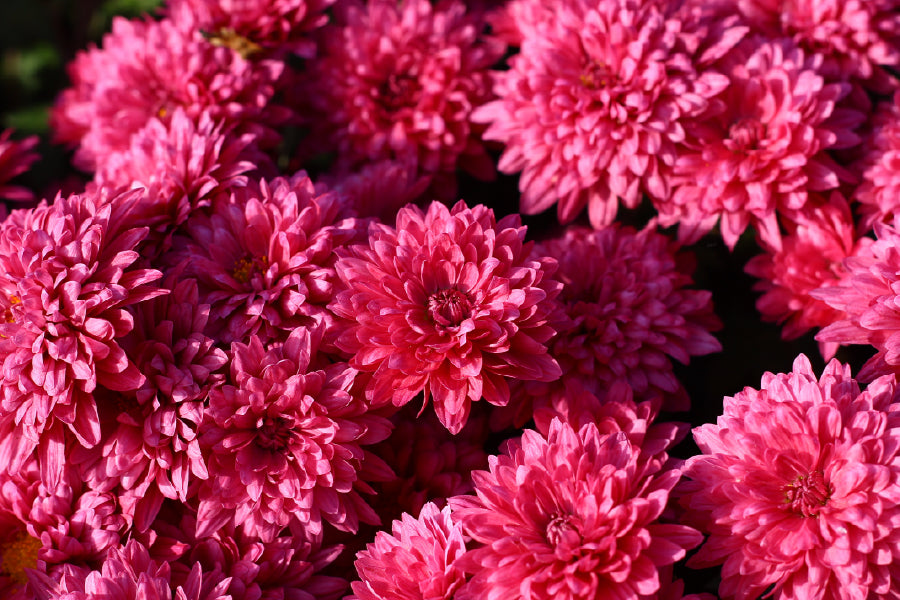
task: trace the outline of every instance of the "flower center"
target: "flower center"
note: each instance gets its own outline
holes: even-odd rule
[[[14,308],[22,303],[22,299],[15,295],[11,295],[8,297],[9,301],[9,306],[3,310],[3,318],[6,323],[12,323],[16,322],[15,316],[15,312]]]
[[[292,435],[290,424],[288,420],[282,417],[265,417],[264,419],[260,419],[257,425],[258,431],[257,438],[257,443],[260,447],[277,451],[283,451],[287,449]]]
[[[417,94],[419,87],[419,83],[416,77],[405,73],[391,73],[385,81],[380,85],[378,90],[379,100],[384,107],[389,111],[393,112],[408,106],[414,106],[417,101]]]
[[[247,38],[239,34],[230,28],[223,28],[215,32],[203,34],[210,43],[215,46],[227,47],[233,50],[246,60],[262,51],[262,47],[258,44]]]
[[[759,142],[765,139],[767,134],[767,129],[765,125],[758,120],[753,118],[741,118],[729,127],[729,140],[725,143],[730,149],[739,151],[754,150],[759,149]]]
[[[579,78],[582,85],[586,88],[591,90],[595,90],[607,87],[611,85],[615,82],[616,76],[605,62],[601,61],[591,61],[584,69]]]
[[[467,294],[455,289],[450,288],[437,291],[428,298],[427,309],[432,320],[437,324],[444,327],[456,327],[471,315],[472,304]]]
[[[545,536],[549,544],[555,547],[572,547],[580,545],[582,541],[582,537],[577,527],[571,521],[570,516],[557,514],[553,516],[546,527]]]
[[[10,576],[13,581],[23,585],[27,583],[26,568],[37,568],[38,552],[43,545],[40,540],[22,532],[11,542],[0,547],[0,571]]]
[[[808,474],[799,476],[793,481],[782,487],[785,497],[785,504],[790,505],[790,510],[795,513],[804,517],[813,517],[817,516],[822,507],[826,505],[832,491],[824,480],[824,474],[820,471],[813,471]]]
[[[234,279],[240,283],[245,284],[249,282],[255,274],[262,274],[268,269],[269,263],[267,256],[259,258],[248,255],[245,256],[235,261],[233,268],[232,266],[231,274]]]

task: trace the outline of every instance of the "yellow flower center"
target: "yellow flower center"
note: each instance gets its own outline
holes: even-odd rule
[[[249,283],[254,274],[260,274],[265,272],[269,266],[268,258],[265,256],[259,258],[247,255],[235,261],[231,273],[232,277],[237,281],[243,284]]]
[[[0,547],[0,571],[8,575],[15,582],[23,585],[27,583],[27,579],[24,569],[37,567],[38,552],[43,545],[40,540],[22,532],[12,541]]]
[[[262,47],[258,44],[247,38],[239,34],[231,28],[223,28],[215,32],[209,33],[204,33],[204,35],[211,44],[222,47],[227,47],[235,51],[244,59],[248,59],[262,51]]]

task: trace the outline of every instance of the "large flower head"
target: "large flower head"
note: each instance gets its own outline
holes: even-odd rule
[[[285,526],[319,535],[324,520],[344,531],[357,531],[359,520],[377,523],[377,516],[363,500],[360,491],[371,491],[365,484],[367,464],[384,464],[361,447],[384,440],[391,429],[387,419],[368,413],[368,406],[353,389],[356,372],[345,363],[323,364],[318,351],[323,331],[321,327],[310,330],[301,327],[294,330],[284,343],[265,348],[255,335],[247,346],[236,342],[232,347],[232,383],[213,390],[202,426],[201,442],[209,451],[209,470],[217,475],[203,483],[200,493],[198,536],[209,535],[224,525],[242,525],[247,532],[271,542]]]
[[[359,553],[355,565],[361,581],[351,583],[354,594],[350,600],[452,600],[456,591],[465,581],[465,573],[452,563],[465,553],[465,543],[461,525],[451,515],[449,507],[440,510],[432,503],[426,503],[416,519],[406,513],[392,524],[392,533],[378,532],[374,541],[363,551]]]
[[[272,127],[284,121],[285,109],[274,102],[275,84],[284,66],[273,60],[248,61],[231,48],[214,45],[204,37],[195,18],[180,13],[158,21],[114,19],[111,33],[104,36],[102,48],[94,48],[78,54],[68,69],[74,86],[63,92],[53,110],[51,121],[59,141],[77,146],[74,162],[85,170],[96,170],[107,157],[129,149],[132,137],[155,117],[167,124],[180,106],[191,119],[198,120],[201,113],[208,112],[214,121],[236,127],[239,133],[251,132],[258,135],[257,142],[268,145],[280,139]]]
[[[135,199],[133,194],[107,200],[91,195],[58,198],[52,205],[15,213],[0,226],[0,309],[5,317],[0,322],[0,395],[0,429],[2,437],[14,436],[18,444],[3,466],[13,472],[33,450],[39,451],[45,476],[56,478],[62,471],[64,432],[73,435],[82,446],[93,447],[100,441],[100,426],[94,394],[99,385],[114,391],[135,391],[145,379],[118,343],[133,327],[133,318],[124,308],[165,293],[150,284],[162,275],[158,270],[133,268],[139,254],[134,250],[147,230],[121,228],[112,206]]]
[[[557,277],[564,285],[559,297],[569,321],[560,327],[551,345],[551,355],[559,362],[563,372],[560,387],[569,379],[577,380],[580,386],[599,397],[604,396],[608,387],[616,381],[626,382],[640,400],[663,394],[669,399],[670,408],[687,409],[687,396],[673,373],[672,359],[685,363],[693,356],[719,351],[722,347],[709,331],[719,329],[720,323],[713,311],[710,292],[689,289],[693,279],[685,261],[679,259],[675,244],[652,226],[638,232],[630,228],[613,226],[605,229],[568,228],[563,236],[541,242],[536,248],[535,254],[555,258],[559,263]],[[540,386],[535,385],[535,395],[545,395]]]
[[[873,243],[861,246],[857,254],[844,260],[844,273],[840,280],[829,286],[812,291],[810,295],[842,313],[841,318],[822,329],[815,338],[821,342],[844,344],[868,344],[874,346],[878,352],[866,363],[859,376],[862,381],[869,381],[876,376],[900,371],[900,298],[898,294],[898,282],[900,278],[900,223],[896,222],[894,227],[878,223],[874,228],[878,239]]]
[[[658,201],[666,199],[670,193],[668,173],[684,137],[683,120],[705,110],[711,98],[728,85],[725,76],[702,67],[693,53],[707,42],[682,27],[687,21],[666,12],[665,3],[634,0],[605,0],[589,4],[575,0],[555,3],[552,16],[539,9],[541,23],[522,41],[521,52],[510,60],[510,70],[496,73],[494,90],[499,98],[476,111],[474,120],[491,124],[484,137],[507,144],[498,168],[505,173],[522,172],[520,183],[522,212],[536,214],[558,202],[557,210],[560,222],[570,222],[587,206],[591,222],[598,228],[614,220],[620,197],[628,207],[636,207],[645,192]],[[725,50],[734,44],[733,36],[721,37]],[[710,57],[722,51],[719,47],[707,50]]]
[[[821,56],[805,52],[787,39],[770,41],[760,38],[749,38],[723,61],[731,82],[717,105],[691,123],[687,130],[687,149],[674,165],[675,188],[672,198],[657,204],[663,225],[678,224],[681,239],[693,241],[713,227],[718,219],[725,243],[732,248],[748,224],[753,224],[766,244],[780,248],[779,215],[784,217],[802,209],[808,204],[810,193],[835,189],[851,175],[835,163],[827,151],[852,146],[860,141],[853,129],[865,119],[861,111],[835,106],[851,89],[848,83],[827,83],[821,71]]]
[[[636,599],[660,592],[659,569],[675,562],[701,541],[700,533],[688,526],[658,523],[680,474],[677,469],[661,470],[659,461],[642,461],[640,448],[632,445],[625,433],[601,434],[595,424],[589,423],[578,429],[554,419],[547,437],[526,429],[520,441],[509,443],[505,453],[490,459],[490,472],[477,471],[472,474],[477,496],[454,497],[449,501],[454,515],[474,542],[458,565],[475,576],[457,593],[456,600],[484,598],[554,598],[563,600],[612,598]]]
[[[373,223],[367,244],[344,249],[335,268],[345,288],[338,293],[331,309],[346,320],[345,329],[336,343],[341,349],[352,354],[351,365],[373,374],[366,395],[376,404],[406,405],[421,390],[433,400],[436,412],[443,425],[456,434],[465,423],[472,403],[483,397],[494,405],[505,405],[509,400],[508,377],[545,381],[556,379],[561,370],[547,352],[560,284],[551,278],[556,264],[550,259],[534,259],[517,214],[496,222],[492,211],[481,204],[471,209],[460,200],[451,210],[436,201],[425,212],[411,205],[399,211],[395,228]]]
[[[689,563],[698,566],[722,565],[721,598],[751,599],[767,591],[776,599],[843,598],[887,598],[899,587],[900,579],[892,566],[898,561],[900,505],[900,413],[897,409],[898,389],[893,377],[879,378],[861,393],[848,368],[833,360],[818,379],[805,356],[796,358],[791,374],[764,374],[759,391],[749,388],[724,400],[724,413],[715,423],[695,428],[694,437],[703,454],[689,459],[683,471],[690,480],[684,487],[688,520],[710,535],[706,543]]]
[[[323,30],[322,55],[310,65],[308,96],[317,116],[312,123],[316,144],[324,140],[339,153],[339,160],[351,164],[397,159],[415,162],[422,174],[437,174],[446,185],[434,187],[436,191],[453,189],[457,167],[483,178],[493,176],[494,166],[469,118],[473,109],[491,98],[488,70],[502,55],[503,45],[480,39],[481,22],[468,14],[462,1],[443,0],[433,5],[427,0],[370,0],[365,4],[352,0],[346,0],[336,7],[337,23]]]

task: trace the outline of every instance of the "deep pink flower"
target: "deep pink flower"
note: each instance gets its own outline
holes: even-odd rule
[[[294,330],[283,344],[264,348],[258,337],[252,337],[248,345],[232,344],[231,384],[212,390],[203,425],[201,442],[209,451],[209,472],[216,474],[201,486],[197,536],[207,536],[226,524],[241,525],[247,533],[271,542],[285,526],[319,535],[324,520],[343,531],[356,531],[360,520],[377,523],[378,518],[359,493],[372,490],[364,483],[371,468],[387,467],[362,447],[386,439],[391,427],[385,418],[367,413],[368,407],[353,389],[356,372],[345,363],[323,364],[318,352],[323,331],[321,327],[310,330],[301,327]]]
[[[563,236],[540,243],[535,250],[535,255],[552,257],[559,262],[557,277],[564,285],[559,297],[569,321],[557,327],[557,333],[550,346],[551,354],[559,363],[563,371],[560,387],[569,379],[577,379],[581,386],[600,398],[615,381],[627,382],[639,399],[648,399],[663,393],[669,408],[683,411],[688,407],[687,396],[674,374],[671,359],[687,364],[690,357],[721,351],[720,343],[709,333],[722,327],[713,311],[711,292],[686,288],[693,283],[688,257],[676,255],[678,247],[652,225],[639,232],[627,227],[614,226],[599,230],[569,227]],[[536,385],[533,395],[544,396],[542,386]]]
[[[659,462],[642,460],[640,448],[632,444],[624,433],[601,434],[592,422],[577,430],[557,419],[552,422],[546,439],[533,430],[525,430],[520,441],[509,443],[505,453],[490,459],[490,472],[477,471],[472,474],[477,495],[450,498],[453,515],[475,542],[457,564],[475,577],[455,595],[456,600],[550,598],[562,600],[613,598],[636,599],[660,592],[659,569],[680,560],[688,550],[701,542],[701,534],[688,526],[658,523],[658,519],[666,507],[669,494],[681,476],[678,469],[661,470]]]
[[[316,113],[311,118],[313,144],[324,144],[337,151],[340,163],[353,165],[393,158],[417,164],[420,173],[437,177],[433,191],[454,198],[457,167],[481,179],[494,176],[494,166],[480,139],[479,129],[470,122],[471,111],[491,98],[488,70],[502,55],[504,45],[478,37],[483,24],[467,12],[465,6],[456,0],[442,0],[434,5],[427,0],[369,0],[366,4],[353,0],[344,0],[335,7],[336,23],[322,31],[322,55],[311,63],[305,92]]]
[[[24,187],[13,185],[8,182],[28,169],[31,164],[39,158],[38,154],[32,151],[38,142],[37,136],[31,136],[19,141],[11,140],[13,129],[7,129],[0,132],[0,199],[15,200],[31,200],[33,196],[32,192]]]
[[[454,561],[465,553],[465,544],[461,525],[451,516],[449,506],[441,510],[434,504],[429,502],[424,505],[417,519],[404,512],[401,519],[393,521],[391,534],[379,532],[374,541],[363,551],[359,553],[355,565],[361,581],[351,582],[354,594],[348,599],[355,600],[452,600],[455,593],[465,581],[463,570],[453,565]]]
[[[200,288],[200,300],[211,306],[208,334],[221,343],[246,340],[252,335],[261,335],[265,339],[284,339],[290,330],[316,322],[330,323],[333,318],[325,307],[333,298],[335,248],[351,241],[357,234],[353,223],[343,223],[338,220],[342,210],[338,197],[332,193],[317,194],[311,181],[302,171],[290,179],[278,178],[270,182],[253,180],[246,187],[233,190],[231,199],[216,202],[210,211],[198,214],[187,222],[174,243],[174,251],[164,259],[170,266],[185,262],[184,275],[197,278]]]
[[[132,267],[139,255],[135,250],[147,230],[121,228],[113,205],[127,205],[135,196],[126,194],[107,201],[90,195],[59,198],[53,205],[15,213],[0,226],[0,352],[2,375],[0,382],[0,429],[4,435],[16,435],[18,445],[2,468],[13,473],[33,450],[38,449],[45,483],[51,487],[62,471],[64,436],[73,435],[82,446],[93,447],[100,443],[100,426],[94,394],[99,385],[114,391],[134,391],[144,383],[144,377],[122,349],[118,340],[132,329],[133,320],[125,308],[166,292],[150,285],[162,275],[159,271]]]
[[[729,14],[736,10],[758,31],[770,37],[789,36],[810,54],[817,54],[823,56],[825,73],[832,79],[857,80],[874,91],[884,92],[897,88],[889,69],[900,66],[900,3],[896,0],[793,0],[786,2],[779,0],[729,0],[721,4]]]
[[[764,292],[755,304],[765,321],[782,324],[782,338],[786,340],[797,338],[811,329],[830,325],[842,317],[843,313],[810,294],[819,287],[837,285],[846,272],[843,263],[844,258],[860,253],[871,240],[867,238],[857,238],[847,201],[835,191],[830,201],[802,216],[799,220],[787,223],[788,233],[783,237],[781,250],[770,250],[751,259],[745,267],[746,272],[760,279],[753,289]],[[833,356],[839,345],[833,342],[821,342],[820,352],[827,360]]]
[[[868,361],[859,374],[860,381],[870,381],[879,375],[898,372],[900,368],[900,297],[897,290],[900,277],[900,221],[893,227],[879,223],[874,224],[878,241],[860,248],[858,254],[844,260],[844,268],[846,272],[836,284],[812,291],[811,295],[843,313],[841,318],[821,330],[816,337],[817,341],[844,344],[868,344],[874,346],[878,352]]]
[[[808,54],[786,39],[770,41],[759,38],[749,38],[724,60],[723,70],[727,72],[730,83],[718,102],[688,125],[686,144],[690,149],[681,154],[674,166],[674,192],[671,198],[657,204],[663,226],[679,224],[679,239],[693,242],[713,227],[718,219],[725,243],[732,249],[747,225],[753,225],[765,243],[777,250],[780,246],[779,217],[807,207],[809,193],[832,190],[851,178],[849,172],[838,166],[828,154],[828,150],[847,148],[859,142],[854,130],[863,120],[865,115],[853,109],[836,107],[836,103],[850,91],[849,83],[827,83],[821,72],[821,56]]]
[[[894,565],[898,560],[900,503],[900,413],[897,409],[898,392],[893,376],[880,378],[861,393],[848,368],[833,360],[817,380],[806,356],[799,355],[790,374],[764,374],[759,391],[749,388],[724,400],[724,413],[715,423],[695,428],[694,437],[703,454],[689,459],[683,472],[692,480],[684,486],[683,504],[689,511],[687,518],[710,536],[688,565],[703,567],[722,564],[721,598],[752,599],[765,592],[784,600],[839,598],[858,600],[890,597],[900,584]]]
[[[573,0],[554,4],[551,15],[544,14],[551,9],[531,7],[539,14],[533,29],[525,29],[520,53],[510,60],[510,70],[495,73],[494,93],[500,98],[475,111],[473,120],[490,124],[484,138],[507,144],[498,167],[504,173],[522,172],[519,187],[522,192],[521,210],[529,215],[541,212],[558,202],[557,211],[561,223],[572,221],[586,206],[593,226],[604,227],[614,220],[620,197],[627,207],[636,208],[644,193],[661,202],[670,196],[669,171],[684,139],[683,120],[705,111],[711,98],[727,86],[727,78],[705,67],[706,62],[731,48],[741,30],[726,23],[733,31],[706,48],[710,40],[704,38],[705,25],[676,16],[663,3],[634,0],[605,0],[591,4]]]
[[[455,434],[465,425],[472,403],[483,398],[494,405],[506,405],[510,398],[506,378],[549,381],[559,378],[560,368],[547,352],[547,344],[554,332],[549,323],[558,307],[555,300],[561,285],[551,278],[556,263],[549,259],[534,259],[518,215],[510,215],[497,223],[491,210],[482,205],[470,209],[461,200],[451,210],[435,201],[425,213],[413,205],[403,208],[397,214],[396,229],[379,223],[370,226],[369,245],[357,245],[339,251],[341,257],[335,267],[344,287],[330,307],[348,322],[336,344],[352,355],[351,366],[373,374],[365,394],[375,404],[405,405],[423,390],[426,403],[431,397],[441,423]]]
[[[196,20],[185,10],[173,9],[173,16],[159,21],[114,19],[111,32],[104,37],[102,46],[79,53],[68,68],[73,85],[62,93],[51,115],[51,123],[57,140],[77,147],[74,162],[80,168],[91,171],[101,167],[106,157],[130,150],[132,135],[143,129],[154,116],[167,124],[180,106],[197,123],[202,112],[207,112],[214,122],[236,128],[238,134],[249,132],[257,135],[257,143],[268,146],[281,139],[273,128],[286,120],[286,109],[273,101],[276,83],[284,64],[273,60],[248,61],[230,48],[215,45],[204,37]]]
[[[248,58],[264,51],[279,53],[286,50],[307,58],[315,55],[315,44],[310,37],[312,32],[326,23],[328,18],[325,12],[335,0],[173,0],[172,4],[184,4],[195,17],[198,26],[214,44],[226,45],[238,51]]]
[[[853,195],[852,199],[858,202],[862,213],[862,227],[870,230],[876,222],[893,223],[895,216],[900,215],[900,92],[896,92],[892,102],[877,103],[870,121],[870,130],[864,139],[859,158],[851,165],[860,178],[860,182]]]
[[[14,474],[0,473],[0,597],[10,600],[30,600],[35,597],[27,587],[29,570],[46,569],[46,564],[39,560],[39,552],[43,545],[40,538],[30,533],[26,527],[26,522],[39,485],[39,476],[37,462],[33,458]]]

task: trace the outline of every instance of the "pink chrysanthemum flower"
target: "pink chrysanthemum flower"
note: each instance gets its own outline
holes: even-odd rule
[[[31,164],[39,158],[38,154],[32,151],[39,141],[36,135],[17,141],[11,139],[13,130],[7,129],[0,132],[0,199],[24,201],[31,200],[33,196],[32,192],[24,187],[13,185],[9,183],[15,177],[28,170]]]
[[[722,564],[721,598],[754,599],[765,592],[780,600],[843,598],[858,600],[891,597],[900,584],[894,565],[900,558],[900,530],[896,525],[900,516],[900,413],[897,409],[898,390],[893,377],[879,378],[861,393],[848,368],[833,360],[817,380],[807,358],[800,354],[790,374],[764,374],[759,391],[749,388],[724,400],[724,413],[715,423],[695,428],[694,437],[703,454],[689,459],[683,472],[692,480],[683,486],[688,518],[710,536],[689,564],[702,567]]]
[[[452,600],[455,593],[466,580],[462,570],[453,564],[466,550],[461,525],[451,516],[449,506],[440,511],[435,504],[429,502],[424,505],[417,519],[405,513],[401,519],[393,522],[391,534],[380,532],[366,550],[359,553],[355,565],[361,581],[352,582],[353,595],[348,600]]]
[[[63,92],[50,116],[57,140],[77,147],[74,162],[81,169],[96,170],[112,154],[129,151],[132,135],[143,129],[154,116],[168,124],[179,106],[196,122],[203,112],[208,112],[213,121],[237,128],[237,133],[257,133],[257,142],[264,145],[274,144],[279,138],[273,127],[283,123],[287,110],[273,101],[276,80],[281,76],[284,64],[271,60],[247,61],[231,48],[216,46],[204,37],[197,22],[183,10],[160,21],[113,19],[112,32],[103,37],[103,48],[94,48],[78,54],[68,69],[74,86]]]
[[[316,322],[330,323],[333,317],[325,307],[333,299],[335,248],[352,241],[357,234],[354,224],[337,221],[343,208],[334,193],[317,194],[310,179],[301,171],[290,179],[251,181],[247,187],[233,190],[231,199],[216,202],[209,212],[196,215],[185,224],[180,236],[175,238],[173,251],[165,260],[170,266],[185,262],[184,275],[197,278],[200,288],[200,300],[211,306],[208,334],[221,343],[246,340],[252,335],[261,335],[265,339],[284,339],[292,329]]]
[[[262,52],[273,52],[280,55],[283,51],[289,51],[306,58],[314,56],[316,49],[314,41],[310,37],[311,33],[326,23],[328,18],[325,12],[335,0],[174,0],[171,4],[183,4],[195,16],[198,26],[214,44],[226,45],[235,49],[248,58]]]
[[[307,94],[316,114],[311,123],[317,145],[326,140],[345,165],[395,159],[417,163],[420,173],[434,175],[438,180],[433,191],[455,197],[455,173],[458,167],[480,178],[493,178],[495,168],[481,141],[478,129],[470,121],[471,110],[491,99],[488,69],[501,58],[504,45],[479,37],[482,24],[467,12],[463,4],[455,0],[442,0],[433,6],[428,0],[370,0],[366,3],[344,0],[336,6],[336,23],[322,31],[322,55],[310,65]]]
[[[871,229],[876,222],[892,223],[896,216],[900,216],[900,92],[896,92],[893,101],[877,104],[870,122],[871,129],[864,140],[860,157],[853,164],[852,168],[859,176],[860,182],[853,195],[852,199],[858,202],[862,215],[862,228]]]
[[[677,246],[652,226],[638,232],[630,228],[614,226],[600,230],[569,228],[562,237],[541,242],[535,249],[537,255],[555,258],[559,263],[557,277],[564,285],[559,297],[569,321],[557,327],[557,334],[550,345],[551,353],[564,371],[559,386],[568,379],[577,379],[582,387],[600,398],[615,381],[627,382],[639,399],[647,399],[663,393],[670,409],[685,410],[689,403],[684,389],[673,373],[672,358],[686,365],[691,357],[721,351],[720,343],[709,333],[722,326],[713,311],[710,291],[686,289],[692,282],[688,257],[676,255]]]
[[[765,244],[778,249],[781,243],[778,215],[791,214],[807,206],[810,192],[822,192],[835,189],[852,176],[829,156],[828,151],[851,147],[860,141],[854,130],[864,119],[864,114],[853,109],[836,107],[836,103],[851,90],[848,83],[827,83],[820,70],[822,56],[806,54],[789,40],[766,41],[760,38],[749,38],[723,61],[731,83],[721,96],[721,101],[687,127],[687,149],[674,165],[675,190],[671,198],[657,204],[663,226],[679,224],[679,239],[693,242],[713,227],[718,219],[725,243],[732,249],[747,225],[754,225]]]
[[[868,344],[874,346],[878,352],[868,361],[859,374],[860,381],[871,381],[875,376],[900,372],[900,302],[898,298],[898,282],[900,278],[900,222],[895,222],[894,228],[880,223],[875,223],[876,241],[860,248],[859,253],[844,260],[845,275],[835,285],[814,290],[810,295],[842,313],[841,318],[822,329],[816,337],[817,341],[843,344]]]
[[[0,388],[0,431],[17,436],[19,443],[2,467],[13,473],[33,450],[38,451],[46,484],[51,487],[62,470],[64,436],[73,435],[82,446],[93,447],[100,442],[100,425],[94,394],[99,385],[115,391],[131,391],[140,387],[145,379],[117,342],[133,328],[132,316],[123,309],[166,292],[150,285],[162,275],[159,271],[132,267],[138,257],[135,247],[146,234],[146,230],[121,228],[113,204],[127,205],[133,198],[121,195],[108,202],[88,195],[57,199],[54,204],[12,215],[0,229],[0,361],[3,367]]]
[[[506,378],[551,381],[560,376],[559,367],[546,350],[554,331],[550,324],[555,315],[560,284],[551,278],[556,266],[553,260],[532,258],[518,215],[510,215],[497,223],[492,211],[481,204],[471,209],[460,200],[451,210],[436,201],[425,212],[411,205],[397,214],[396,229],[375,223],[370,228],[369,243],[338,251],[341,257],[335,267],[344,287],[330,307],[348,322],[336,345],[353,356],[351,366],[373,374],[365,394],[375,404],[405,405],[423,390],[426,403],[431,397],[440,422],[453,433],[459,432],[467,420],[472,403],[483,398],[494,405],[506,405],[510,398]]]
[[[777,0],[728,0],[722,4],[729,14],[737,11],[757,30],[770,37],[789,36],[809,53],[823,56],[825,71],[830,78],[844,80],[851,79],[861,82],[874,91],[883,92],[897,88],[888,69],[900,67],[900,3],[896,0],[792,0],[788,3]]]
[[[591,222],[597,229],[613,221],[620,197],[627,207],[636,207],[645,192],[657,201],[669,198],[669,170],[684,139],[683,121],[706,110],[711,98],[728,85],[726,77],[702,66],[734,45],[734,35],[723,35],[707,49],[709,39],[696,39],[698,31],[685,29],[692,23],[666,11],[662,3],[633,0],[606,0],[592,4],[575,1],[557,3],[549,16],[543,8],[532,34],[522,41],[521,52],[510,60],[510,70],[496,73],[494,90],[499,99],[475,111],[473,119],[490,125],[484,137],[507,144],[498,167],[504,173],[520,172],[521,210],[529,215],[541,212],[558,202],[557,211],[561,223],[572,221],[587,206]]]
[[[819,287],[837,285],[846,272],[843,263],[845,258],[859,253],[872,241],[868,238],[857,238],[849,208],[845,199],[835,191],[829,202],[788,224],[788,233],[783,237],[781,250],[770,250],[751,259],[745,267],[747,273],[761,279],[753,288],[763,293],[755,305],[765,321],[782,324],[782,338],[786,340],[797,338],[811,329],[831,325],[842,317],[843,313],[810,294]],[[820,342],[820,351],[825,359],[831,359],[839,344],[832,342]]]
[[[202,444],[209,449],[209,471],[217,475],[204,483],[200,490],[198,538],[210,534],[227,524],[241,524],[245,531],[266,541],[273,540],[284,527],[301,528],[317,536],[324,520],[344,531],[356,531],[360,520],[377,524],[378,518],[359,493],[372,491],[365,482],[372,466],[388,468],[362,447],[385,439],[391,428],[387,419],[367,413],[368,408],[352,389],[357,372],[344,363],[320,365],[321,356],[317,356],[323,330],[319,327],[311,331],[305,328],[296,328],[283,344],[265,349],[257,337],[251,338],[249,345],[232,344],[231,384],[213,390],[202,426]]]
[[[554,419],[546,439],[533,430],[525,430],[520,441],[510,442],[504,454],[490,458],[490,472],[476,471],[473,475],[477,496],[450,498],[452,513],[475,542],[457,564],[475,576],[456,594],[456,600],[550,598],[564,600],[612,598],[636,599],[660,592],[659,569],[683,558],[687,550],[699,544],[703,536],[691,527],[657,522],[667,505],[669,494],[681,476],[679,469],[660,470],[660,462],[642,460],[640,448],[633,445],[624,433],[601,434],[592,422],[575,431],[570,425]]]

